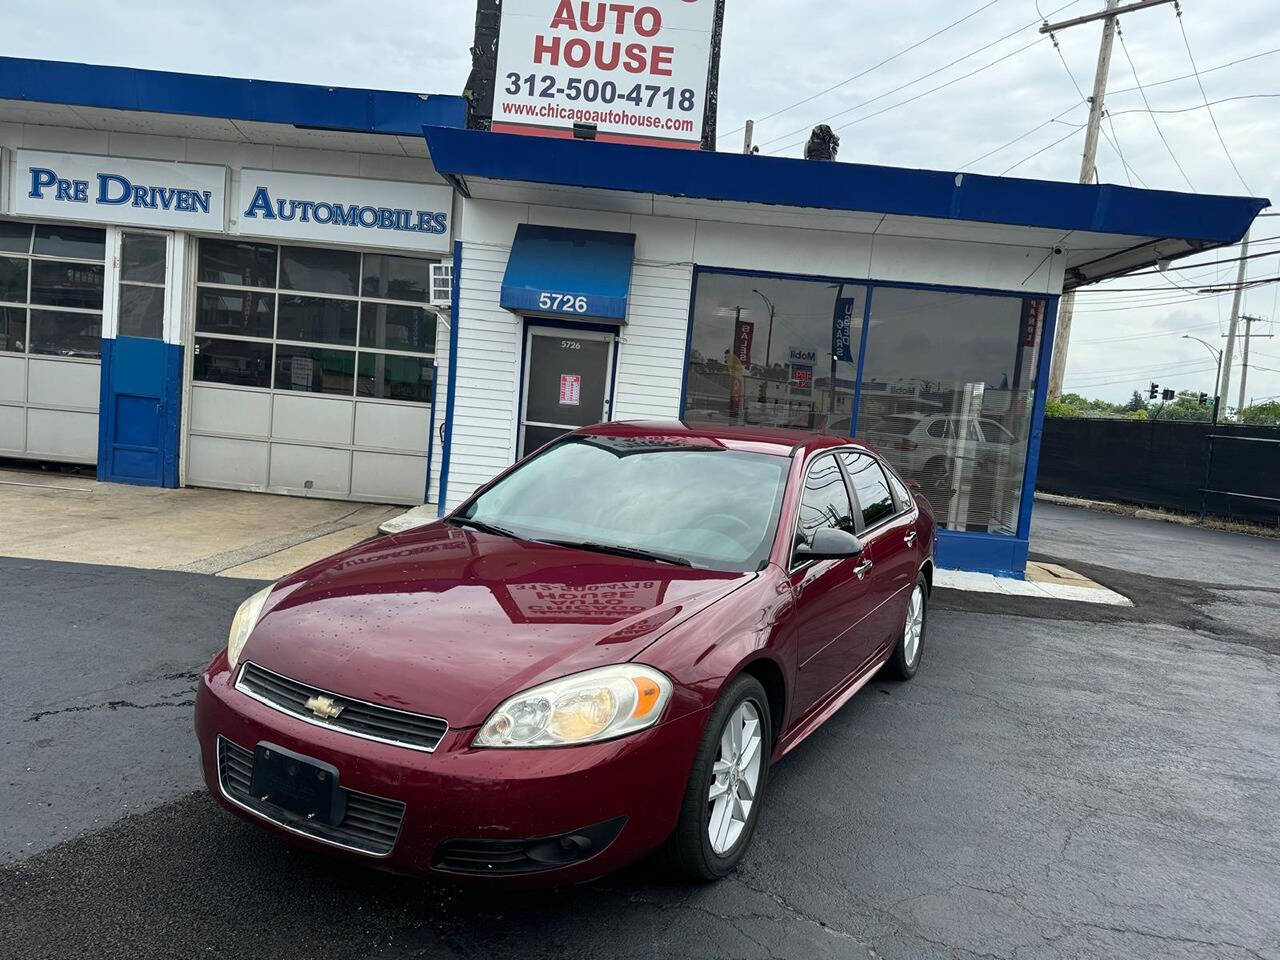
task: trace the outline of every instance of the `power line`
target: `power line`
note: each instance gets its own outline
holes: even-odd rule
[[[1160,137],[1175,165],[1188,185],[1192,192],[1197,192],[1168,142],[1151,108],[1134,62],[1127,49],[1122,30],[1117,20],[1117,34],[1125,57],[1129,64],[1144,104]]]
[[[1214,324],[1201,324],[1187,327],[1181,327],[1165,331],[1116,337],[1084,339],[1077,342],[1084,343],[1109,343],[1142,339],[1147,339],[1178,335],[1188,331],[1206,329],[1217,326]]]
[[[763,146],[801,134],[805,134],[817,123],[827,123],[854,111],[914,85],[940,73],[1017,35],[1039,24],[1038,20],[1024,25],[949,62],[890,90],[881,93],[869,99],[853,105],[806,126],[764,141],[759,146]],[[1052,11],[1050,15],[1056,14],[1067,7],[1074,5],[1078,0],[1072,1]],[[933,92],[946,86],[955,81],[951,81],[926,93]],[[1008,57],[995,61],[981,70],[1000,62]],[[795,144],[790,144],[779,149],[786,149]],[[965,78],[960,76],[957,81]],[[909,100],[903,103],[913,102]],[[773,153],[778,151],[769,151]]]
[[[770,113],[754,121],[758,125],[842,87],[882,67],[943,34],[992,6],[1001,0],[990,0],[979,8],[879,62],[852,76],[848,77],[829,87]],[[745,124],[728,132],[724,136],[730,136],[745,129]]]
[[[837,126],[836,130],[843,130],[897,108],[909,104],[985,71],[1029,49],[1039,43],[1042,38],[1038,37],[1029,43],[963,75],[954,78],[906,99],[892,104],[880,110]],[[852,111],[914,84],[922,77],[841,112],[828,118],[824,122]],[[805,142],[805,137],[766,152],[771,156]],[[803,128],[765,142],[772,143],[789,136],[806,133],[807,128]],[[933,71],[934,75],[946,68]]]
[[[1081,131],[1086,126],[1084,124],[1076,125],[1074,129],[1064,136],[1041,148],[1029,155],[1023,158],[1001,172],[998,176],[1005,176],[1017,167],[1039,155],[1073,137]]]
[[[1079,108],[1084,102],[1073,105],[1056,116],[1044,121],[1036,126],[1011,140],[964,164],[957,168],[956,172],[960,172],[969,167],[1017,143],[1046,126],[1060,121],[1062,117]]]
[[[1195,74],[1200,91],[1219,142],[1233,170],[1248,194],[1253,194],[1252,190],[1241,174],[1226,144],[1215,116],[1209,103],[1207,95],[1193,56],[1183,21],[1183,12],[1179,3],[1175,0],[1176,17],[1192,69]]]

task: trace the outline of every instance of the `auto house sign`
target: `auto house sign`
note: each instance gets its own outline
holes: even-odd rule
[[[501,132],[570,136],[576,124],[593,127],[597,138],[691,148],[702,145],[717,8],[717,0],[654,0],[648,3],[611,3],[586,0],[504,0],[502,10],[493,97],[492,129]]]

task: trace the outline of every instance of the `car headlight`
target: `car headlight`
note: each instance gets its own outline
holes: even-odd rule
[[[258,621],[264,604],[275,584],[272,584],[247,598],[238,608],[231,624],[227,646],[227,655],[230,668],[235,669],[242,650]]]
[[[621,664],[586,671],[534,687],[508,699],[493,712],[472,742],[476,747],[537,747],[574,745],[610,739],[641,730],[657,723],[671,695],[673,687],[670,679],[655,669],[640,664]]]

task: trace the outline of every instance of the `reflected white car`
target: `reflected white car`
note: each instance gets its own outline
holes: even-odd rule
[[[983,417],[968,420],[945,414],[898,414],[882,418],[863,433],[864,438],[883,453],[904,475],[917,480],[928,490],[942,491],[951,487],[957,457],[964,464],[994,470],[1018,438],[996,420]]]

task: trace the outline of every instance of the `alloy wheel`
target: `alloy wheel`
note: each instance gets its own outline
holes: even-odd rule
[[[918,583],[912,592],[906,617],[903,645],[903,658],[907,667],[914,667],[919,654],[924,620],[924,593],[922,588]]]
[[[762,762],[761,750],[763,742],[759,710],[751,700],[745,700],[729,717],[721,734],[718,756],[713,765],[708,797],[709,814],[708,835],[712,849],[717,855],[724,856],[733,848],[743,834],[759,787]]]

